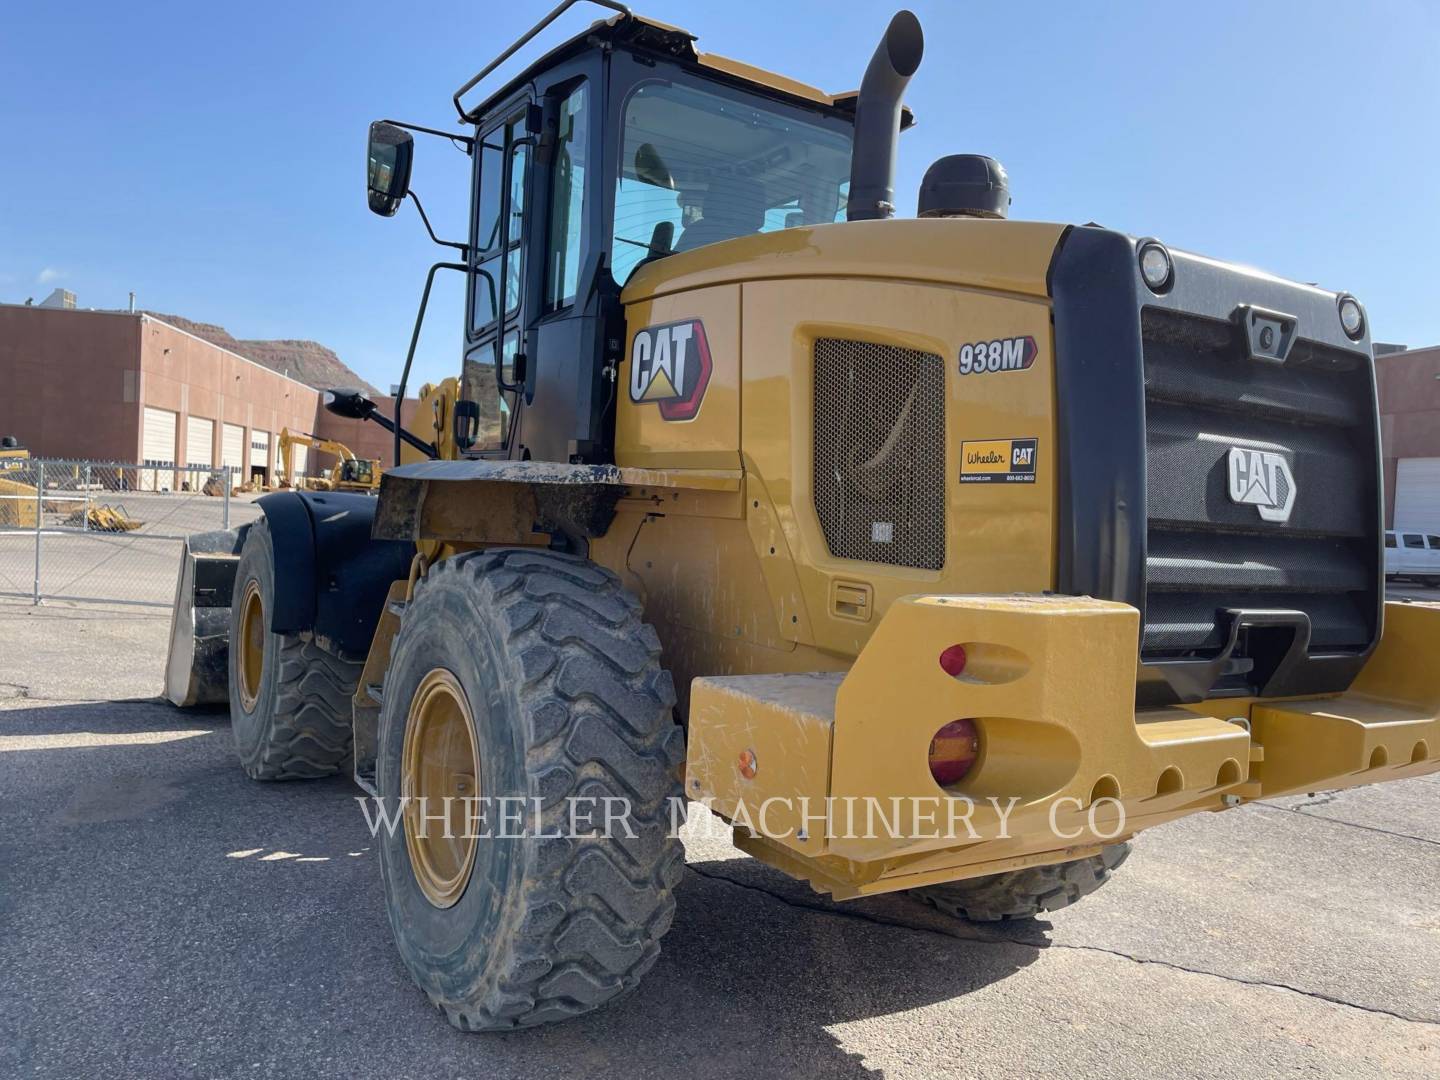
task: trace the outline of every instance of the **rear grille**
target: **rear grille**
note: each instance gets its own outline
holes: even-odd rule
[[[935,571],[943,567],[945,547],[945,434],[944,361],[939,354],[852,340],[821,338],[814,345],[814,429],[813,484],[816,510],[831,556]]]
[[[1363,355],[1301,339],[1283,365],[1248,359],[1230,322],[1148,307],[1142,315],[1146,431],[1147,533],[1145,620],[1142,654],[1148,659],[1213,654],[1224,646],[1223,608],[1299,609],[1311,618],[1311,652],[1364,651],[1374,638],[1378,436],[1367,361]],[[1231,447],[1278,451],[1290,465],[1298,492],[1290,518],[1282,524],[1261,520],[1255,507],[1230,500],[1226,459]]]

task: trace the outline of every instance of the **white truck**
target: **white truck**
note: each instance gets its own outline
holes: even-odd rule
[[[1388,581],[1408,580],[1430,587],[1440,587],[1440,535],[1411,530],[1396,529],[1385,532],[1385,573]]]

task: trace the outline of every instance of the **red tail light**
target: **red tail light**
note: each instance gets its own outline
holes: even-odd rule
[[[980,748],[979,729],[972,719],[960,719],[949,723],[940,728],[933,737],[929,749],[929,768],[933,778],[941,787],[947,787],[959,782],[970,772],[979,756]]]
[[[962,644],[954,644],[943,650],[939,657],[939,664],[944,671],[952,677],[957,677],[963,672],[967,662],[967,652]]]

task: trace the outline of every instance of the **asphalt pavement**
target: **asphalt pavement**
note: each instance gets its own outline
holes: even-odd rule
[[[179,711],[158,700],[167,626],[165,613],[0,603],[0,1077],[631,1077],[1029,1077],[1440,1076],[1440,776],[1288,800],[1188,818],[1144,833],[1112,883],[1077,906],[1031,923],[984,927],[955,922],[899,895],[836,905],[711,837],[691,838],[676,920],[659,962],[633,997],[573,1023],[509,1036],[464,1035],[453,1030],[410,982],[391,945],[374,850],[347,780],[258,785],[238,770],[224,713]]]

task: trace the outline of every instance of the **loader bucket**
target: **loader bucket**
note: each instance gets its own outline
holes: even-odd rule
[[[186,538],[172,613],[172,627],[166,670],[165,697],[179,707],[228,703],[228,646],[234,578],[248,525],[237,529],[197,534]]]

